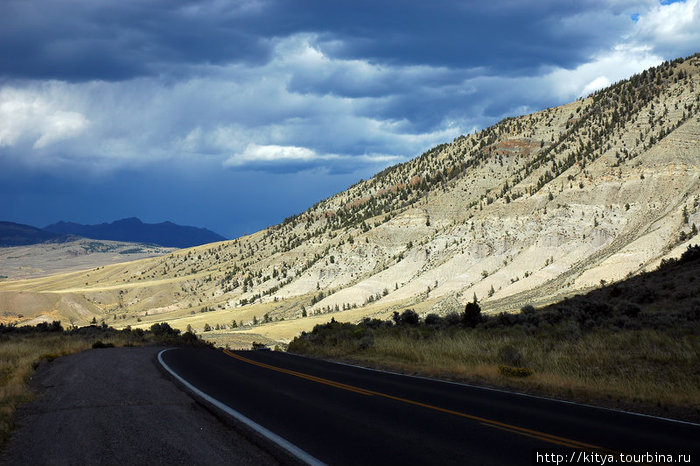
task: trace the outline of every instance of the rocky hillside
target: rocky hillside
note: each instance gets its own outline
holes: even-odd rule
[[[693,242],[700,220],[700,55],[660,65],[571,104],[504,121],[477,133],[463,136],[359,183],[276,226],[239,239],[182,250],[157,258],[43,279],[0,284],[0,312],[16,312],[14,301],[44,300],[34,314],[63,314],[79,322],[96,316],[114,324],[148,325],[159,320],[180,328],[189,326],[220,342],[237,342],[254,335],[283,341],[333,316],[338,320],[356,320],[364,316],[384,316],[410,306],[421,313],[458,310],[476,295],[486,311],[516,310],[526,304],[539,305],[657,267],[663,258],[678,256]]]

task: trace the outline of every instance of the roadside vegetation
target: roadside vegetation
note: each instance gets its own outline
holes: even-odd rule
[[[367,365],[429,376],[511,388],[522,391],[700,421],[700,247],[692,246],[679,259],[665,262],[657,270],[538,309],[526,305],[520,313],[482,315],[476,298],[460,313],[421,316],[409,309],[395,313],[392,320],[365,319],[356,324],[331,321],[297,337],[289,344],[289,351],[322,357],[354,361]]]
[[[105,325],[95,325],[65,330],[57,320],[52,323],[41,323],[34,326],[17,326],[0,324],[0,449],[9,438],[13,423],[14,414],[19,404],[33,400],[34,395],[29,385],[29,381],[39,365],[45,362],[51,362],[58,357],[87,350],[118,346],[169,345],[208,345],[189,332],[181,334],[179,330],[173,329],[166,323],[158,323],[151,326],[150,330],[134,329],[117,330]]]

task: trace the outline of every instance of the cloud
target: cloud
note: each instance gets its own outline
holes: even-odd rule
[[[698,0],[671,3],[654,0],[507,0],[496,2],[449,0],[440,2],[377,0],[211,0],[94,2],[90,0],[5,0],[0,3],[0,191],[14,202],[4,204],[3,214],[41,225],[79,214],[89,223],[136,215],[150,221],[175,220],[180,223],[208,225],[230,236],[271,224],[394,163],[408,160],[429,148],[502,119],[565,103],[668,59],[695,53],[700,42]],[[251,202],[231,204],[238,197]]]
[[[649,0],[562,2],[503,2],[497,7],[479,2],[431,4],[409,1],[397,9],[394,2],[375,2],[364,8],[354,2],[281,1],[257,2],[185,1],[173,10],[160,0],[100,4],[79,0],[58,0],[44,7],[66,21],[46,22],[32,12],[34,1],[7,0],[0,9],[0,59],[0,109],[0,163],[15,163],[41,171],[58,167],[101,172],[130,168],[140,170],[170,161],[201,164],[211,169],[254,170],[279,173],[321,168],[329,172],[376,169],[414,156],[433,146],[511,116],[565,103],[692,49],[698,42],[698,0],[663,5]],[[12,49],[17,37],[23,38],[23,47]]]
[[[29,146],[33,149],[41,149],[61,141],[78,137],[88,127],[89,123],[85,116],[78,111],[73,111],[68,103],[61,98],[60,85],[50,84],[43,87],[42,92],[34,92],[30,90],[5,87],[0,89],[0,147],[21,145]]]
[[[129,166],[138,167],[171,159],[198,160],[213,166],[224,163],[231,169],[254,166],[264,170],[298,170],[302,167],[325,166],[330,170],[349,170],[351,158],[355,168],[402,160],[458,134],[462,128],[438,114],[421,120],[418,115],[400,114],[418,99],[428,100],[435,92],[436,76],[450,74],[440,69],[416,69],[412,67],[389,67],[376,71],[377,67],[362,61],[334,59],[326,56],[314,46],[315,36],[305,34],[277,41],[270,62],[260,65],[210,65],[200,68],[200,75],[174,81],[161,77],[143,77],[123,81],[57,82],[47,85],[39,81],[16,81],[1,88],[9,124],[3,128],[1,142],[7,147],[6,154],[38,169],[66,164],[72,168],[107,171]],[[367,88],[381,79],[385,88],[391,80],[407,83],[390,95],[379,92],[359,92],[362,96],[348,96],[343,83],[336,89],[329,80],[300,82],[310,75],[353,76],[365,75],[375,69],[375,75],[365,80]],[[19,100],[32,111],[16,111]],[[440,78],[448,85],[453,78]],[[423,82],[422,76],[432,75]]]
[[[190,64],[253,63],[264,61],[269,50],[268,37],[247,31],[246,25],[250,19],[261,15],[267,2],[251,1],[223,2],[219,0],[185,1],[174,3],[164,0],[127,0],[116,2],[95,2],[88,0],[56,0],[49,2],[38,0],[4,0],[0,5],[0,74],[11,78],[56,79],[71,81],[104,80],[115,81],[145,76],[155,76],[167,72],[176,74],[181,66]]]
[[[656,4],[645,14],[640,16],[634,32],[630,38],[633,42],[643,44],[650,44],[656,52],[665,57],[673,57],[698,52],[698,44],[700,44],[700,0],[688,0],[667,4]]]
[[[304,147],[269,145],[262,146],[255,144],[249,144],[243,152],[232,156],[224,161],[224,166],[240,166],[249,163],[261,163],[276,162],[280,161],[285,162],[303,162],[305,163],[322,159],[337,158],[337,156],[330,155],[320,156],[314,151]]]
[[[560,99],[564,101],[586,96],[595,91],[606,87],[615,82],[626,78],[647,68],[660,64],[663,60],[662,56],[655,54],[649,46],[641,46],[630,44],[619,44],[609,50],[592,57],[590,61],[573,69],[556,69],[544,76],[544,80],[555,95]]]
[[[359,165],[384,165],[401,161],[401,157],[392,155],[370,154],[365,154],[358,156],[344,156],[336,154],[320,154],[309,148],[293,146],[265,145],[249,144],[243,152],[230,157],[223,162],[223,167],[243,168],[247,170],[270,171],[278,173],[283,172],[295,172],[309,170],[321,167],[332,167],[330,173],[348,173],[357,170]]]
[[[433,2],[406,0],[399,6],[392,0],[359,1],[355,0],[251,0],[232,2],[217,0],[187,0],[174,4],[165,0],[105,2],[86,0],[4,0],[0,5],[0,75],[16,79],[58,79],[73,82],[96,80],[120,81],[139,77],[169,75],[176,77],[196,73],[199,66],[236,64],[261,65],[271,60],[277,41],[306,34],[317,34],[319,47],[327,57],[344,60],[358,60],[373,65],[420,66],[455,69],[486,68],[498,75],[532,73],[542,66],[576,67],[632,26],[629,9],[636,4],[647,10],[649,2],[606,2],[595,0],[564,2],[552,0],[507,1],[496,4],[474,0]]]

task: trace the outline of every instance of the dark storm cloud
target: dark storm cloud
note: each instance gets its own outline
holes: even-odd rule
[[[282,6],[300,29],[327,33],[328,46],[324,50],[338,58],[362,58],[377,62],[405,65],[423,64],[455,68],[488,67],[495,73],[535,70],[543,64],[570,67],[582,62],[595,50],[611,39],[603,28],[579,28],[561,29],[560,20],[588,14],[593,8],[592,2],[567,2],[551,1],[527,2],[439,1],[435,2],[413,1],[394,2],[390,1],[341,1],[327,2],[314,0],[302,2],[303,7],[298,8],[300,2],[284,2]],[[625,20],[608,14],[600,16],[619,27]]]
[[[95,2],[87,0],[57,0],[48,2],[37,0],[4,0],[0,5],[0,75],[15,78],[58,79],[76,81],[95,79],[118,80],[138,76],[177,72],[177,67],[189,64],[215,64],[231,62],[265,62],[270,48],[264,37],[247,32],[244,27],[247,17],[258,14],[258,8],[254,2],[235,2],[230,8],[218,2],[208,2],[155,0],[151,1],[129,0],[114,2]]]
[[[456,68],[488,67],[492,73],[534,73],[543,65],[571,67],[583,62],[595,51],[609,43],[611,30],[618,34],[630,19],[620,11],[592,12],[603,4],[550,1],[526,2],[369,1],[283,0],[230,2],[208,1],[141,1],[97,2],[85,0],[5,0],[0,5],[0,75],[15,78],[59,79],[77,81],[94,79],[117,80],[137,76],[179,73],[193,65],[237,63],[263,63],[269,59],[274,40],[302,33],[316,33],[324,53],[333,58],[360,59],[375,63]],[[350,86],[346,81],[339,89],[354,95],[372,90]],[[576,26],[577,18],[597,20],[596,28]]]
[[[663,4],[655,0],[523,0],[481,1],[215,0],[181,1],[151,0],[0,0],[0,199],[0,219],[43,225],[63,219],[92,224],[136,215],[149,222],[167,220],[210,227],[228,237],[269,225],[394,163],[408,159],[456,136],[486,127],[500,119],[562,104],[671,58],[696,52],[700,37],[700,0]]]

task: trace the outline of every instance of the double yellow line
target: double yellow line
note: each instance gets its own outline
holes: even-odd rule
[[[554,435],[493,420],[432,405],[371,390],[361,388],[295,371],[274,366],[243,357],[228,350],[224,350],[225,354],[238,360],[267,369],[345,390],[368,396],[376,396],[457,416],[473,420],[485,425],[561,446],[587,451],[619,455],[619,452],[601,447]]]

